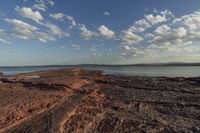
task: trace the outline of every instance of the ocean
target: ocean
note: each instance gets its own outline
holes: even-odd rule
[[[129,76],[149,76],[162,77],[160,76],[169,77],[200,77],[200,66],[117,66],[97,65],[71,65],[69,66],[38,66],[18,67],[0,67],[0,71],[4,73],[6,75],[12,75],[21,73],[25,73],[30,72],[42,70],[52,70],[70,68],[85,68],[91,70],[100,70],[105,72],[105,73],[122,75]]]

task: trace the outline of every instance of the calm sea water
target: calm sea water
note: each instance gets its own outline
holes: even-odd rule
[[[112,74],[116,74],[130,76],[157,76],[176,77],[200,77],[200,66],[40,66],[36,67],[0,67],[0,71],[4,73],[5,75],[9,75],[23,73],[36,71],[41,70],[51,70],[67,68],[78,68],[80,67],[85,68],[91,70],[101,70],[107,73]]]

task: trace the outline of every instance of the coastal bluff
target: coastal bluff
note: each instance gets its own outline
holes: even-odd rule
[[[131,132],[152,133],[187,132],[187,133],[200,132],[200,78],[196,77],[192,78],[175,77],[177,78],[165,77],[153,77],[112,75],[99,71],[91,71],[84,69],[79,68],[75,69],[47,70],[0,77],[0,133],[84,133],[133,133]]]

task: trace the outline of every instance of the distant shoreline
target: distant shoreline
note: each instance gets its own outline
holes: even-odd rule
[[[13,75],[23,73],[39,71],[44,70],[52,70],[67,69],[78,68],[82,68],[90,70],[98,70],[103,71],[110,74],[116,74],[130,76],[153,76],[178,77],[200,77],[200,64],[195,63],[192,64],[149,64],[121,65],[97,65],[93,64],[73,65],[56,65],[36,66],[16,66],[0,67],[0,71],[4,73],[6,75]]]
[[[68,65],[36,65],[38,66],[34,65],[20,66],[0,66],[0,68],[6,68],[21,67],[58,67],[73,66],[77,67],[82,66],[111,66],[116,67],[120,66],[118,67],[127,66],[200,66],[200,63],[151,63],[147,64],[149,63],[145,64],[141,63],[142,64],[76,64],[72,65],[74,64]]]

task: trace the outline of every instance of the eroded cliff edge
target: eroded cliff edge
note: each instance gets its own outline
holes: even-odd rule
[[[0,77],[0,132],[4,133],[40,133],[107,133],[119,133],[142,132],[147,132],[151,133],[158,132],[200,132],[200,78],[181,78],[151,77],[129,77],[105,74],[99,71],[90,71],[82,69],[67,69],[63,70],[57,70],[41,71],[13,76],[8,76]]]

